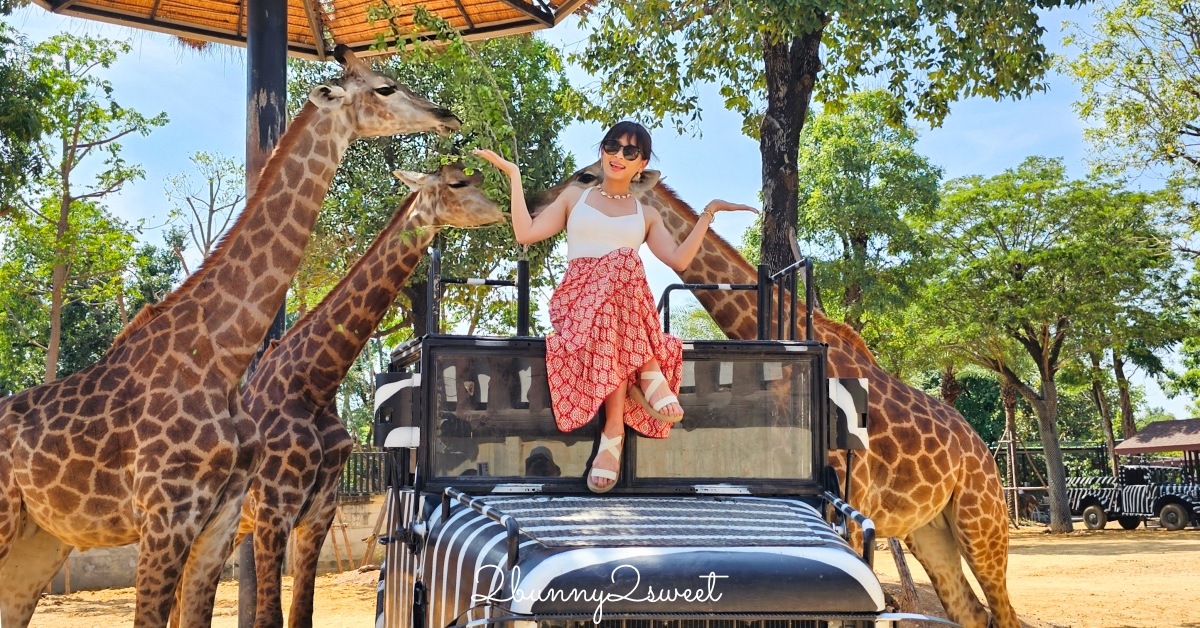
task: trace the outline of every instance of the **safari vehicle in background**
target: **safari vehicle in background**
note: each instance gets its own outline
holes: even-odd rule
[[[1180,530],[1193,522],[1200,526],[1200,480],[1186,467],[1151,465],[1122,465],[1117,476],[1078,477],[1068,478],[1068,498],[1072,514],[1081,517],[1086,527],[1095,530],[1104,528],[1109,520],[1114,519],[1126,530],[1136,529],[1142,522],[1150,518],[1157,518],[1160,526],[1167,530]]]
[[[543,338],[528,336],[527,268],[519,266],[517,282],[441,279],[439,254],[434,250],[430,266],[429,334],[398,348],[377,381],[375,434],[389,458],[386,551],[377,592],[378,628],[435,628],[513,623],[518,628],[581,628],[592,622],[619,628],[781,628],[872,627],[916,616],[885,613],[883,592],[871,568],[874,524],[839,498],[838,481],[826,462],[830,448],[866,449],[867,381],[826,379],[826,346],[809,340],[685,341],[681,403],[688,414],[667,439],[627,438],[618,485],[602,496],[588,492],[584,478],[595,449],[599,422],[566,434],[558,430],[551,412]],[[518,334],[509,338],[437,334],[440,286],[467,282],[518,287]],[[797,269],[804,268],[811,286],[811,265],[804,260],[773,276],[761,268],[759,285],[733,286],[676,285],[667,289],[758,289],[760,312],[771,312],[773,287],[788,281],[795,295]],[[782,333],[786,307],[760,320],[760,338],[772,321]],[[861,532],[863,551],[856,554],[848,541],[853,530]],[[669,320],[669,299],[664,295],[664,320]],[[796,329],[794,296],[789,328]]]

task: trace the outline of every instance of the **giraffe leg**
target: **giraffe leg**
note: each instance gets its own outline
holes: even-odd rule
[[[320,505],[315,503],[295,530],[296,538],[296,553],[292,603],[289,616],[289,628],[312,628],[315,590],[315,580],[321,549],[334,517],[337,505],[335,493],[332,499],[322,498]]]
[[[1006,578],[1008,549],[1008,521],[1004,502],[997,497],[991,505],[989,516],[980,516],[978,510],[971,512],[964,508],[961,499],[952,501],[948,514],[954,535],[960,547],[961,552],[984,592],[993,617],[993,625],[997,628],[1019,628],[1020,624],[1008,595]],[[996,485],[994,494],[1000,494],[1000,487]]]
[[[25,628],[29,623],[44,589],[66,560],[73,548],[30,521],[27,525],[37,529],[31,534],[25,534],[13,544],[6,563],[0,569],[0,624],[6,628]]]
[[[187,628],[202,628],[210,625],[221,571],[232,552],[241,514],[245,483],[241,481],[240,486],[232,487],[236,494],[232,499],[228,499],[193,543],[177,593],[176,607],[172,614],[172,625]]]
[[[280,628],[284,625],[281,594],[282,578],[281,571],[294,518],[290,513],[286,514],[271,506],[265,506],[260,502],[253,537],[256,573],[258,582],[256,607],[255,628]]]
[[[910,549],[926,571],[950,620],[966,628],[988,628],[988,614],[972,590],[962,568],[959,548],[944,511],[928,523],[909,533],[905,540]]]
[[[140,532],[137,567],[135,580],[136,596],[134,627],[139,628],[160,628],[167,625],[175,605],[176,589],[180,584],[184,565],[189,551],[199,531],[195,521],[207,519],[203,512],[198,516],[190,512],[185,516],[176,512],[182,505],[144,513]]]

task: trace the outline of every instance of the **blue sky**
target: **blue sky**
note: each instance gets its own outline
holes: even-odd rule
[[[244,51],[217,44],[200,53],[182,47],[169,36],[52,15],[34,5],[15,12],[9,21],[35,42],[63,32],[132,40],[133,52],[123,58],[107,73],[119,102],[149,115],[165,111],[172,121],[146,138],[130,138],[126,143],[125,158],[146,168],[146,178],[126,188],[110,205],[117,214],[131,221],[143,220],[149,228],[162,225],[168,210],[163,184],[166,177],[189,171],[188,156],[202,150],[240,158],[244,153],[246,93]],[[998,102],[974,98],[955,104],[941,128],[923,128],[918,150],[943,169],[946,179],[973,174],[992,175],[1019,164],[1028,155],[1063,157],[1072,177],[1086,174],[1088,150],[1082,136],[1084,125],[1071,108],[1080,91],[1067,77],[1052,73],[1048,78],[1050,89],[1022,100]],[[741,117],[724,110],[713,89],[701,89],[702,120],[699,136],[681,136],[661,128],[654,133],[657,168],[686,201],[699,208],[715,197],[758,206],[761,172],[758,143],[740,134]],[[561,141],[583,163],[589,163],[603,130],[599,125],[575,123],[562,132]],[[1061,51],[1063,20],[1090,24],[1089,13],[1078,10],[1056,10],[1046,14],[1047,45],[1053,53]],[[541,35],[569,52],[581,45],[584,36],[573,19]],[[753,219],[750,215],[721,214],[714,230],[736,244]],[[1167,399],[1153,382],[1138,375],[1135,379],[1146,386],[1149,403],[1184,417],[1187,399]],[[650,255],[644,255],[655,294],[678,278]],[[594,80],[576,68],[568,75],[576,86]],[[144,237],[157,242],[161,235],[149,230]]]

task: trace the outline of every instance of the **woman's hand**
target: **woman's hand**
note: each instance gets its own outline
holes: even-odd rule
[[[486,149],[474,149],[473,153],[489,162],[495,166],[500,170],[511,177],[516,177],[520,175],[519,167],[516,164],[505,159],[494,151]]]
[[[706,206],[704,211],[714,213],[721,211],[749,211],[756,214],[759,213],[757,209],[743,204],[730,203],[719,199],[715,199]]]

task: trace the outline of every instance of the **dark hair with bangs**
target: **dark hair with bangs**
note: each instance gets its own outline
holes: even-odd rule
[[[652,149],[652,141],[648,130],[642,125],[636,122],[630,121],[621,121],[608,130],[600,143],[601,145],[608,140],[619,140],[622,136],[627,136],[631,138],[634,145],[641,149],[644,158],[648,161],[653,154]]]

